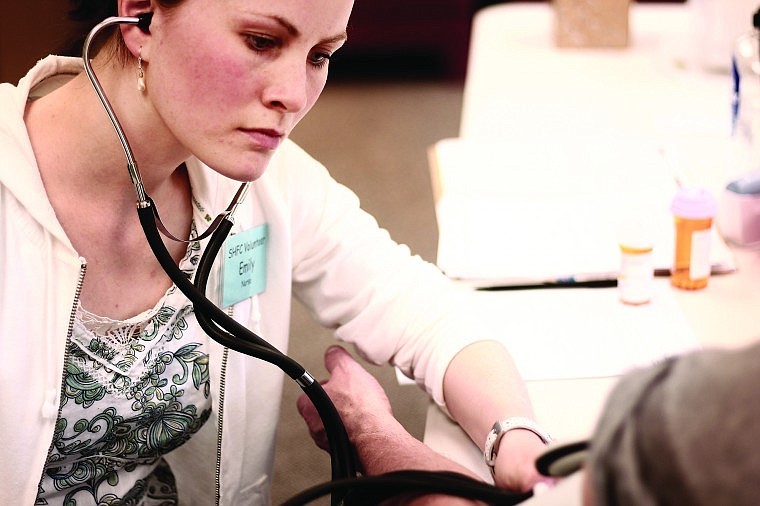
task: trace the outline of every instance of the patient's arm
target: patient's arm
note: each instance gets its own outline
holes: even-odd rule
[[[456,472],[478,479],[476,475],[466,468],[436,452],[408,433],[394,417],[387,396],[376,379],[359,364],[342,348],[335,346],[328,349],[325,354],[325,363],[331,378],[322,384],[341,415],[351,442],[356,448],[358,458],[364,474],[370,476],[384,474],[389,472],[409,469]],[[320,418],[309,399],[304,395],[297,400],[298,410],[306,422],[313,438],[320,448],[328,450],[327,438]],[[468,505],[477,503],[445,496],[429,496],[407,501],[403,504],[426,505]]]

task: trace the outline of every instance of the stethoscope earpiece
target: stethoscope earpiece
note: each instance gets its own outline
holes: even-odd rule
[[[151,23],[153,15],[153,12],[145,12],[147,13],[138,14],[137,17],[138,20],[137,25],[144,33],[150,33],[149,27]]]

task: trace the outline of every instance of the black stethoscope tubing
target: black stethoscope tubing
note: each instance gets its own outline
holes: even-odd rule
[[[214,340],[231,349],[276,365],[296,382],[312,401],[322,419],[330,445],[330,452],[334,479],[349,478],[356,476],[353,450],[341,419],[337,411],[321,385],[299,364],[253,332],[230,317],[203,295],[210,270],[216,256],[233,224],[229,219],[225,218],[212,236],[197,267],[194,285],[177,266],[165,246],[157,228],[154,212],[155,206],[151,206],[138,208],[138,214],[149,244],[160,264],[175,284],[190,300],[194,305],[196,317],[202,329]]]

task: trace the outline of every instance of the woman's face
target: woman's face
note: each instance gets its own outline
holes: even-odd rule
[[[329,56],[343,44],[353,0],[188,0],[170,11],[157,10],[152,21],[148,45],[142,51],[149,100],[171,134],[194,155],[225,176],[240,180],[254,180],[262,174],[275,150],[314,104],[325,86]]]

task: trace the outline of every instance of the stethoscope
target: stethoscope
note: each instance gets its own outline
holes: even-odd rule
[[[203,331],[220,344],[231,349],[276,365],[296,382],[313,403],[324,425],[330,448],[332,481],[307,490],[283,504],[290,506],[303,504],[331,493],[333,504],[374,504],[403,493],[439,493],[471,498],[499,504],[517,504],[532,494],[514,494],[456,473],[416,471],[406,471],[371,477],[358,477],[355,455],[339,413],[322,387],[302,366],[225,313],[205,296],[208,278],[215,259],[234,223],[234,213],[247,194],[251,182],[242,183],[228,207],[216,218],[205,232],[188,240],[176,238],[164,226],[154,203],[146,191],[134,155],[121,125],[91,66],[90,51],[93,39],[105,28],[121,24],[134,24],[148,34],[153,13],[149,12],[133,17],[110,17],[95,26],[86,37],[83,48],[83,62],[85,71],[115,130],[125,154],[128,172],[136,191],[138,216],[151,249],[168,276],[193,304],[197,320]],[[162,233],[171,240],[183,242],[210,240],[197,266],[193,282],[177,267],[161,238]]]

